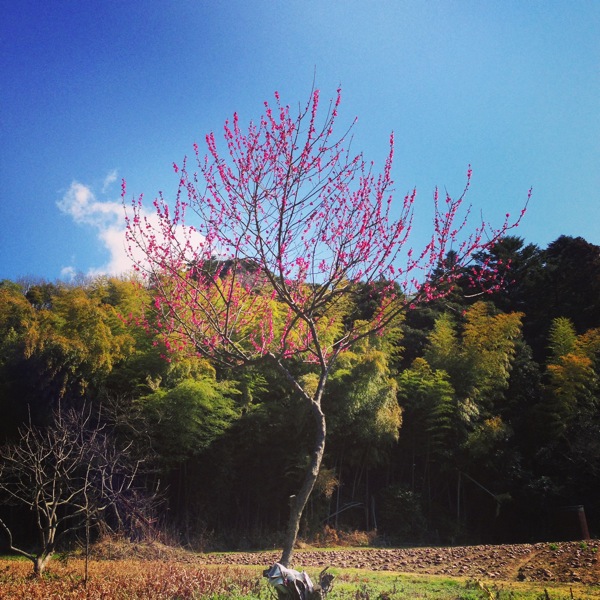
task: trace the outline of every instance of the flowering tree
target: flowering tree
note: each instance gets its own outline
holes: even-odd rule
[[[326,440],[326,419],[321,403],[328,377],[338,356],[360,340],[389,327],[406,309],[446,294],[473,254],[493,244],[515,224],[507,219],[498,230],[481,223],[467,233],[468,210],[462,210],[464,197],[440,199],[436,191],[433,202],[433,236],[420,252],[408,247],[416,194],[415,190],[398,203],[393,201],[391,173],[394,143],[393,135],[382,172],[377,175],[361,155],[350,154],[350,127],[342,136],[333,136],[341,97],[339,89],[323,115],[319,114],[319,91],[315,91],[295,115],[276,93],[274,106],[266,102],[262,119],[242,130],[237,114],[224,127],[225,149],[219,148],[214,134],[206,135],[207,153],[204,157],[196,144],[193,170],[186,159],[173,167],[180,180],[177,195],[171,206],[160,193],[151,216],[145,209],[142,197],[134,199],[127,216],[129,250],[137,268],[155,290],[153,323],[164,333],[167,346],[177,350],[188,348],[225,366],[243,366],[263,359],[272,363],[314,415],[316,434],[309,468],[298,494],[293,498],[281,563],[289,565],[304,508],[318,476]],[[360,313],[354,297],[367,285],[377,289],[377,308],[367,321]],[[311,377],[298,375],[298,363],[313,364]],[[480,281],[488,275],[480,268],[475,274]],[[447,265],[445,259],[450,249],[454,259]],[[122,201],[126,202],[125,182]]]

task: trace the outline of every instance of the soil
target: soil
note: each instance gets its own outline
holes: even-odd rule
[[[504,581],[525,581],[567,583],[576,583],[588,585],[600,585],[600,540],[588,540],[584,542],[568,542],[524,544],[389,549],[365,549],[297,550],[294,556],[294,568],[311,571],[320,570],[328,566],[343,568],[357,568],[378,571],[387,571]],[[275,552],[253,552],[255,553],[209,554],[198,555],[200,562],[214,564],[255,564],[268,566],[279,560],[280,555]]]

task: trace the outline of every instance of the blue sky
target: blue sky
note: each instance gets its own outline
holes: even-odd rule
[[[178,182],[171,168],[212,130],[219,134],[225,119],[237,110],[243,122],[258,118],[276,89],[290,105],[307,99],[314,78],[324,98],[332,97],[340,83],[343,90],[341,118],[349,122],[357,115],[353,147],[381,165],[392,129],[396,140],[394,179],[398,197],[417,186],[419,213],[428,214],[435,185],[456,195],[462,190],[468,165],[473,165],[473,180],[468,199],[488,220],[500,221],[506,212],[518,213],[533,186],[531,207],[517,234],[543,247],[563,233],[600,244],[600,2],[575,0],[464,1],[344,0],[128,0],[60,0],[48,1],[3,2],[0,34],[0,278],[68,279],[75,274],[113,273],[123,268],[120,178],[127,179],[128,192],[152,200],[159,190],[172,196]]]

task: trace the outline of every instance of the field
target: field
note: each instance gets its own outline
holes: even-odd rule
[[[337,576],[327,600],[394,600],[402,598],[476,599],[522,599],[533,600],[600,599],[600,567],[597,555],[600,541],[566,542],[550,544],[399,549],[308,549],[296,551],[294,568],[307,570],[314,580],[326,565]],[[31,578],[31,562],[23,560],[0,558],[0,600],[17,599],[37,600],[100,599],[132,600],[219,599],[268,599],[276,597],[261,576],[261,570],[278,560],[277,552],[196,554],[155,544],[141,545],[107,542],[97,549],[89,565],[89,580],[84,582],[85,563],[82,557],[59,557],[51,562],[45,575],[37,580]]]

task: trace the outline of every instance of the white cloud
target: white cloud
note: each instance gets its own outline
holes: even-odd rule
[[[112,184],[117,180],[118,173],[116,169],[113,169],[112,171],[108,173],[104,180],[102,189],[102,193],[107,193]]]
[[[73,182],[68,190],[61,200],[56,203],[62,212],[71,216],[76,223],[81,224],[91,225],[99,229],[103,229],[107,227],[117,226],[120,220],[124,227],[123,212],[123,208],[121,202],[113,201],[98,201],[90,187],[78,182]]]
[[[125,213],[121,200],[99,200],[90,187],[79,182],[74,181],[57,205],[62,212],[71,217],[76,224],[92,227],[98,240],[108,252],[109,257],[107,262],[103,266],[90,268],[87,274],[91,276],[106,275],[120,275],[131,271],[133,267],[133,262],[127,251]],[[116,180],[117,172],[113,171],[104,179],[103,190],[107,189]],[[62,273],[63,277],[72,279],[76,271],[74,267],[68,266],[63,268]],[[155,213],[144,213],[150,224],[157,225],[157,219]],[[143,259],[142,252],[133,248],[135,260]],[[194,237],[196,243],[200,244],[203,238],[197,234]]]
[[[90,226],[95,229],[98,240],[102,243],[109,253],[109,260],[105,266],[90,269],[89,274],[94,275],[102,274],[117,275],[132,270],[132,264],[125,251],[125,227],[124,210],[120,201],[98,200],[91,188],[79,182],[74,181],[57,205],[62,212],[70,216],[76,224]],[[104,187],[116,178],[116,172],[114,171],[105,178]],[[66,278],[74,272],[74,267],[64,267],[63,273]]]
[[[75,278],[77,274],[76,269],[72,266],[66,266],[68,267],[63,267],[61,270],[61,279],[68,281],[73,281]]]

